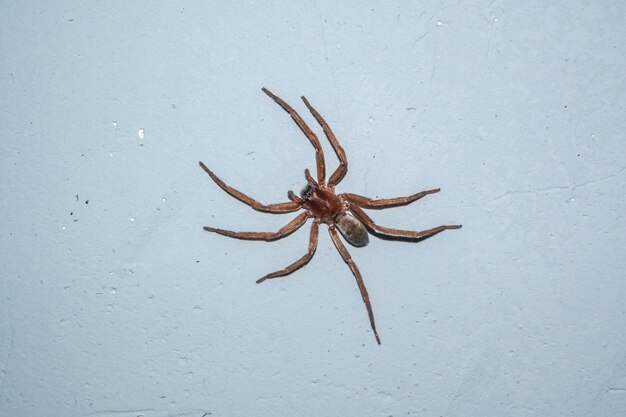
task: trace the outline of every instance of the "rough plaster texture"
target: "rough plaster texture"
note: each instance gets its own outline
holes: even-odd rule
[[[625,143],[625,3],[620,1],[478,1],[334,2],[91,2],[3,1],[0,5],[0,207],[0,415],[4,417],[87,416],[93,417],[236,416],[626,416]],[[366,249],[350,248],[368,284],[383,344],[376,346],[354,280],[323,228],[318,251],[311,264],[291,277],[257,285],[255,279],[298,258],[306,250],[307,228],[277,243],[235,241],[201,231],[203,225],[246,230],[276,230],[292,217],[259,214],[228,197],[196,166],[200,158],[228,182],[264,202],[285,201],[287,190],[303,187],[303,168],[313,168],[313,150],[286,114],[259,90],[266,85],[306,114],[298,96],[305,94],[330,122],[350,157],[350,172],[338,190],[383,197],[403,195],[437,186],[443,191],[410,206],[372,214],[380,224],[416,230],[457,221],[465,226],[416,245],[374,239]]]

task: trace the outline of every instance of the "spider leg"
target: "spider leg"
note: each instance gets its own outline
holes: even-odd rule
[[[348,161],[345,152],[339,143],[336,137],[328,124],[324,119],[313,107],[303,95],[302,99],[309,110],[323,129],[326,136],[334,150],[340,162],[339,166],[331,176],[327,184],[332,187],[338,184],[342,180],[346,173],[348,168]]]
[[[286,237],[301,227],[307,221],[308,215],[305,211],[295,218],[285,226],[280,229],[276,232],[238,232],[204,226],[203,228],[205,231],[217,233],[224,236],[246,240],[255,240],[274,241]]]
[[[261,89],[264,92],[278,104],[287,112],[309,140],[315,149],[316,155],[316,161],[318,182],[323,184],[325,181],[325,167],[324,156],[322,148],[318,138],[297,112],[283,100],[264,87]]]
[[[382,209],[407,205],[420,199],[427,195],[436,193],[441,190],[438,188],[425,191],[411,195],[412,196],[384,199],[373,199],[355,194],[348,193],[340,194],[350,202],[363,208],[374,209]]]
[[[266,205],[259,202],[239,191],[227,185],[201,162],[199,164],[203,170],[207,173],[216,184],[231,196],[244,203],[256,210],[261,212],[277,214],[294,212],[300,209],[301,205],[299,202],[293,201],[282,203]]]
[[[256,281],[257,285],[267,279],[282,277],[291,274],[305,265],[311,260],[315,252],[317,247],[319,226],[318,225],[319,221],[314,221],[311,227],[309,243],[308,248],[308,252],[303,256],[285,268],[275,272],[268,274],[261,278]]]
[[[375,223],[364,211],[354,204],[350,206],[350,211],[369,229],[374,232],[377,237],[397,240],[420,241],[448,229],[460,229],[463,225],[445,225],[422,231],[409,231],[389,228],[377,225]]]
[[[371,327],[374,333],[376,340],[379,345],[381,344],[376,328],[372,309],[368,293],[359,270],[356,264],[351,257],[351,255],[341,241],[336,229],[334,225],[329,225],[329,233],[337,249],[346,263],[347,263],[356,279],[364,304],[365,303]]]

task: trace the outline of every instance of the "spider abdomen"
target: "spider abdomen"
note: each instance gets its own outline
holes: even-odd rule
[[[356,247],[361,247],[366,246],[369,242],[369,236],[367,230],[363,224],[351,214],[347,212],[343,212],[335,217],[335,224],[344,238],[352,245]]]

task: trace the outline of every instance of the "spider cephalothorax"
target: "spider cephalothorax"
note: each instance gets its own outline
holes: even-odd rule
[[[432,189],[404,197],[376,200],[350,193],[336,194],[334,189],[347,172],[347,160],[344,150],[339,144],[334,134],[322,116],[311,106],[306,98],[301,97],[305,104],[322,128],[340,162],[339,166],[326,182],[324,155],[318,138],[295,110],[280,98],[263,87],[263,91],[284,109],[307,137],[315,149],[316,157],[317,179],[313,178],[308,169],[304,170],[307,184],[302,190],[299,197],[292,191],[288,192],[289,202],[267,205],[261,203],[227,185],[201,162],[199,163],[217,185],[233,197],[261,212],[278,214],[306,210],[277,232],[237,232],[204,226],[204,230],[239,239],[273,241],[289,235],[302,226],[309,218],[313,219],[311,227],[308,250],[306,254],[285,268],[260,278],[257,283],[273,278],[285,276],[307,264],[313,256],[316,250],[320,223],[327,224],[331,238],[337,249],[355,277],[368,313],[370,324],[379,345],[380,343],[368,294],[359,270],[340,238],[337,231],[352,245],[358,247],[366,246],[369,241],[368,232],[382,238],[415,242],[421,241],[447,229],[459,229],[462,225],[445,225],[418,232],[387,228],[376,224],[362,209],[381,209],[400,206],[409,204],[429,194],[437,193],[440,189]]]

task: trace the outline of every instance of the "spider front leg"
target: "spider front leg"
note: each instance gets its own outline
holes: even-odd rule
[[[255,240],[274,241],[286,237],[301,227],[307,220],[308,216],[307,212],[303,212],[289,223],[276,232],[238,232],[204,226],[203,228],[205,231],[217,233],[224,236],[246,240]]]
[[[283,100],[264,87],[261,89],[265,93],[284,109],[292,118],[314,147],[316,154],[316,161],[318,181],[321,185],[325,183],[325,167],[324,154],[318,138],[298,113],[298,112]]]
[[[303,95],[301,98],[309,110],[323,129],[326,136],[334,150],[340,162],[339,166],[331,176],[328,182],[328,186],[333,187],[336,185],[342,180],[346,173],[348,168],[348,161],[345,152],[339,143],[336,137],[328,124],[324,119],[310,104],[308,100]]]
[[[410,196],[386,199],[373,199],[355,194],[345,193],[340,195],[345,198],[350,202],[364,208],[373,209],[382,209],[407,205],[416,201],[426,196],[427,195],[437,193],[441,189],[437,188],[414,194]]]
[[[319,221],[315,220],[312,224],[310,232],[310,236],[308,250],[306,254],[299,259],[283,269],[266,275],[255,282],[258,284],[268,279],[286,276],[294,272],[302,267],[308,263],[312,258],[315,252],[317,247],[319,226]]]
[[[377,237],[383,237],[400,240],[418,241],[428,238],[445,230],[454,229],[460,229],[463,225],[445,225],[422,231],[411,231],[389,228],[377,225],[365,212],[353,203],[350,207],[350,211],[369,229],[383,235]]]
[[[217,185],[231,196],[244,203],[256,210],[262,212],[276,214],[288,213],[300,210],[301,204],[295,201],[266,205],[255,200],[243,193],[227,185],[200,161],[199,164],[202,169],[206,172]]]
[[[365,303],[371,327],[377,342],[380,346],[381,342],[377,332],[373,313],[368,293],[359,270],[356,264],[351,257],[351,255],[341,241],[338,233],[334,225],[329,225],[329,233],[337,249],[345,262],[347,263],[356,279],[364,304]]]

